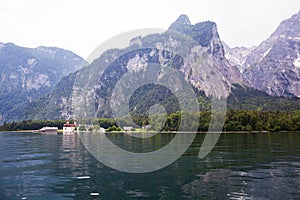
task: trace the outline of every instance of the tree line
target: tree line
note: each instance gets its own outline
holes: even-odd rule
[[[257,109],[259,110],[227,110],[224,124],[223,131],[296,131],[300,131],[300,111],[264,111]],[[181,123],[182,113],[178,112],[176,113],[172,113],[166,116],[164,115],[158,115],[153,117],[145,116],[134,116],[133,121],[138,125],[133,128],[149,126],[149,130],[160,131],[177,131],[179,128]],[[0,131],[36,130],[37,130],[45,126],[54,126],[62,129],[65,120],[23,120],[23,121],[7,123],[6,122],[0,127]],[[188,122],[190,127],[198,127],[197,131],[207,131],[210,125],[211,118],[217,118],[216,114],[212,114],[209,110],[197,113],[188,113],[188,115],[196,115],[200,121],[195,121],[191,120]],[[97,119],[87,120],[83,123],[94,125],[98,125],[108,130],[120,130],[124,127],[118,127],[118,123],[113,118],[99,118]],[[122,124],[130,124],[129,116],[116,120]],[[191,116],[191,119],[195,119],[195,116]]]
[[[12,121],[14,122],[8,123],[4,122],[2,126],[0,126],[0,131],[11,131],[28,130],[37,130],[47,126],[50,127],[57,127],[60,129],[62,129],[64,124],[67,122],[64,120],[33,120],[29,119],[31,120],[25,120],[17,122]]]

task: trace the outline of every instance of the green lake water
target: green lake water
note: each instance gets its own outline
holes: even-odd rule
[[[0,136],[0,199],[262,199],[300,199],[300,133],[288,133],[222,134],[214,149],[203,160],[197,157],[205,134],[198,134],[193,143],[183,156],[167,167],[160,170],[148,173],[134,174],[117,171],[104,165],[93,157],[86,149],[77,135],[56,135],[36,133],[24,133],[2,132]],[[138,152],[151,151],[158,149],[172,140],[174,134],[161,134],[149,139],[131,140],[129,135],[117,133],[119,134],[109,134],[110,139],[117,145],[125,149]]]

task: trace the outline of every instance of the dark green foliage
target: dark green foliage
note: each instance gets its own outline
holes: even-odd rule
[[[225,123],[223,129],[225,131],[300,131],[300,111],[287,112],[283,111],[282,112],[278,111],[244,110],[237,111],[233,110],[228,110],[226,114]],[[162,131],[177,131],[180,124],[181,113],[174,113],[167,116],[165,125]],[[209,112],[200,112],[199,115],[198,131],[207,131],[210,125],[210,121],[212,117],[212,113],[208,111]],[[156,116],[156,118],[163,118],[163,116]],[[152,129],[156,130],[155,125]]]
[[[288,112],[284,111],[273,111],[251,110],[228,110],[226,114],[225,123],[223,129],[225,131],[300,131],[300,111],[292,111]],[[144,116],[135,116],[135,121],[139,122],[139,126],[151,125],[151,129],[157,131],[177,131],[180,125],[181,115],[180,111],[166,115],[156,115],[153,121],[149,118],[145,119]],[[0,131],[34,130],[40,129],[45,126],[57,126],[60,130],[65,122],[64,120],[29,120],[25,121],[6,123],[6,122],[0,127]],[[190,121],[189,123],[198,123],[198,131],[207,131],[210,125],[211,118],[214,117],[210,111],[204,111],[199,113],[199,122]],[[96,120],[99,125],[109,131],[121,131],[121,128],[117,125],[115,120],[110,118],[101,118]],[[165,121],[164,127],[158,127],[156,121]],[[188,113],[188,115],[193,115],[196,113]],[[127,119],[120,119],[117,121],[123,120]]]
[[[36,130],[41,129],[41,128],[46,126],[53,127],[57,127],[60,129],[62,129],[63,125],[65,122],[65,120],[25,120],[27,121],[23,120],[25,121],[6,123],[5,121],[4,123],[1,127],[0,125],[0,131],[10,131],[29,130]]]
[[[117,131],[121,131],[121,128],[118,127],[114,125],[113,126],[108,128],[107,130],[108,132]]]
[[[156,104],[159,104],[163,106],[168,114],[174,113],[178,111],[180,111],[180,106],[178,100],[174,95],[171,90],[167,88],[164,86],[156,84],[146,84],[148,85],[144,85],[136,90],[131,97],[130,100],[129,104],[131,115],[135,116],[136,115],[146,116],[148,111],[149,111],[150,107]]]
[[[281,111],[260,111],[262,110],[251,111],[247,110],[237,111],[229,110],[227,112],[224,130],[229,131],[300,131],[299,123],[300,117],[300,111],[287,112]]]
[[[110,118],[101,118],[97,120],[99,121],[98,122],[101,127],[107,129],[110,127],[117,126],[116,123],[116,121],[114,119]]]
[[[228,98],[228,107],[229,109],[240,110],[256,110],[258,109],[272,111],[289,111],[300,110],[300,99],[295,97],[288,98],[271,96],[264,92],[251,88],[245,86],[237,85],[239,84],[234,84],[232,90],[232,92]]]

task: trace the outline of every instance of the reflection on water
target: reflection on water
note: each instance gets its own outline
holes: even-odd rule
[[[134,174],[122,173],[107,167],[97,161],[82,145],[77,135],[57,135],[33,133],[0,133],[0,199],[137,199],[300,199],[300,134],[295,133],[249,134],[223,134],[212,152],[203,159],[198,159],[198,153],[205,135],[199,134],[190,148],[182,157],[171,165],[159,171],[143,174]],[[125,149],[137,152],[146,152],[155,150],[167,144],[175,136],[171,134],[161,134],[148,138],[132,138],[125,134],[110,134],[110,139],[117,145]]]

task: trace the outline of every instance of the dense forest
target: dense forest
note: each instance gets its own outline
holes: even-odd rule
[[[223,131],[300,131],[300,99],[295,97],[287,98],[271,96],[261,91],[236,84],[234,84],[230,95],[227,100],[227,105],[228,109],[226,115]],[[152,87],[150,88],[141,88],[134,93],[130,106],[131,114],[120,119],[115,120],[112,118],[101,118],[83,121],[79,121],[79,124],[86,124],[90,127],[95,125],[103,127],[108,131],[117,131],[124,126],[133,124],[130,122],[133,121],[138,125],[133,128],[140,128],[150,124],[150,130],[157,131],[176,131],[180,126],[180,122],[182,115],[178,106],[178,102],[167,92],[159,91],[163,88]],[[27,120],[5,123],[0,127],[0,131],[36,130],[46,126],[54,126],[62,129],[65,120],[60,119],[58,120]],[[209,127],[211,119],[218,117],[212,115],[210,98],[206,97],[203,91],[199,91],[194,88],[197,98],[198,96],[199,110],[198,116],[199,121],[194,121],[190,120],[191,126],[198,127],[198,131],[207,131]],[[149,116],[148,109],[152,106],[154,99],[165,108],[168,114],[164,115]],[[34,107],[39,109],[46,106],[41,106],[36,103]],[[194,118],[195,113],[188,113]],[[42,119],[41,115],[38,119]],[[187,104],[189,103],[187,98]]]
[[[264,111],[257,109],[259,110],[228,110],[226,114],[225,123],[223,127],[223,131],[296,131],[300,131],[300,111]],[[155,116],[154,119],[164,119],[165,123],[161,128],[155,120],[152,120],[148,117],[141,117],[135,116],[134,120],[140,127],[150,124],[150,130],[159,131],[176,131],[180,125],[181,112],[169,114],[168,116]],[[0,131],[36,130],[46,126],[55,126],[62,130],[63,124],[66,122],[63,120],[28,120],[24,121],[8,123],[4,123],[0,128]],[[110,118],[100,118],[84,122],[87,124],[96,125],[103,127],[109,131],[114,130],[120,130],[120,128],[114,119]],[[211,118],[214,117],[210,111],[204,111],[199,113],[198,131],[207,131],[209,127]],[[126,125],[126,118],[116,120]],[[189,123],[198,123],[192,121]]]

